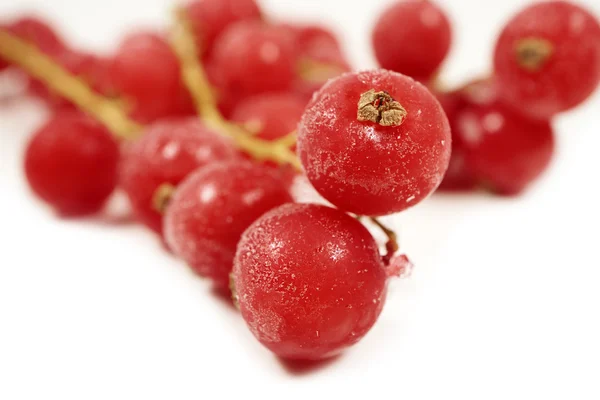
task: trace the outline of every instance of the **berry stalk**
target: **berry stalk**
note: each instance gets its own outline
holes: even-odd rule
[[[3,29],[0,29],[0,55],[5,59],[25,70],[29,75],[42,81],[48,88],[77,105],[80,109],[94,117],[108,128],[118,138],[128,140],[136,138],[140,133],[142,126],[131,120],[119,104],[105,97],[94,92],[88,85],[61,66],[34,46]]]
[[[175,26],[172,36],[172,47],[180,61],[183,80],[195,103],[198,113],[206,124],[232,139],[241,150],[248,153],[257,161],[271,161],[281,164],[290,164],[298,170],[302,169],[299,159],[291,149],[295,143],[295,132],[275,141],[267,141],[253,136],[243,128],[224,119],[217,108],[210,84],[198,55],[198,51],[191,24],[186,14],[181,8],[175,12]]]

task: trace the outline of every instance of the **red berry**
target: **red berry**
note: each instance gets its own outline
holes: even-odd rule
[[[140,221],[158,233],[162,233],[162,221],[161,204],[157,204],[157,196],[162,185],[169,185],[176,186],[190,173],[199,167],[205,166],[216,161],[225,160],[236,157],[237,152],[230,142],[208,128],[195,117],[158,122],[148,128],[142,137],[128,147],[125,152],[121,170],[121,186],[129,197],[134,213]]]
[[[191,100],[180,79],[180,66],[177,58],[164,38],[158,35],[150,33],[137,33],[126,38],[122,43],[113,59],[109,69],[110,80],[114,85],[117,92],[131,102],[133,107],[132,116],[141,122],[146,123],[155,121],[162,118],[192,114],[193,110]],[[182,110],[181,105],[182,101],[189,105]]]
[[[549,1],[529,6],[513,18],[505,27],[496,45],[494,64],[496,74],[500,84],[502,97],[512,106],[516,108],[522,113],[538,119],[547,119],[558,113],[572,108],[584,101],[595,89],[600,81],[600,26],[597,20],[587,11],[576,5],[563,1]]]
[[[27,148],[25,156],[25,172],[29,185],[39,197],[63,215],[82,215],[99,211],[117,185],[117,166],[119,158],[119,147],[109,132],[103,127],[86,116],[75,112],[63,112],[55,115],[35,133]]]
[[[307,175],[316,190],[330,202],[348,212],[367,215],[384,215],[401,211],[418,203],[435,190],[442,180],[450,159],[451,137],[448,121],[438,101],[424,86],[403,75],[383,70],[346,74],[329,82],[316,94],[307,108],[298,128],[298,152]],[[377,99],[383,100],[379,108],[373,106]]]
[[[514,195],[521,192],[543,173],[549,164],[553,155],[554,145],[553,131],[549,122],[529,119],[503,104],[498,98],[498,85],[491,80],[474,82],[461,90],[464,103],[462,107],[452,118],[452,126],[455,143],[459,143],[461,151],[452,157],[460,156],[465,169],[475,176],[478,183],[501,194]]]
[[[436,95],[446,114],[449,120],[452,132],[452,149],[450,162],[443,180],[438,189],[441,191],[467,191],[475,189],[478,184],[475,175],[469,168],[465,161],[465,151],[464,144],[460,136],[456,136],[456,117],[466,107],[469,102],[475,102],[478,97],[485,97],[490,88],[490,85],[476,81],[458,90],[450,92],[437,92]],[[491,95],[495,97],[496,95],[495,91]]]
[[[287,30],[294,37],[297,48],[299,52],[299,58],[297,68],[297,76],[293,84],[293,92],[302,97],[305,102],[309,101],[314,93],[318,90],[330,79],[338,76],[346,72],[350,72],[351,68],[342,51],[340,44],[333,33],[322,27],[318,26],[280,25],[282,28]]]
[[[256,338],[278,356],[291,359],[317,360],[333,356],[359,341],[376,322],[385,301],[387,276],[376,243],[368,231],[357,220],[338,210],[324,206],[308,204],[287,204],[271,211],[260,218],[246,230],[238,246],[232,275],[236,297],[243,317]]]
[[[231,116],[231,120],[242,124],[249,130],[257,136],[266,140],[274,140],[282,137],[296,130],[299,121],[304,111],[306,103],[297,96],[291,93],[269,93],[248,98],[238,104]]]
[[[218,70],[221,74],[227,89],[247,95],[273,91],[283,91],[290,88],[295,74],[297,51],[293,38],[285,29],[256,22],[246,22],[232,24],[218,39],[215,43],[211,61],[212,67]]]
[[[174,253],[186,261],[191,268],[200,275],[211,278],[216,286],[221,289],[227,289],[236,248],[242,234],[249,225],[266,212],[275,207],[292,201],[291,196],[275,171],[244,160],[234,160],[214,164],[197,170],[182,182],[168,206],[165,218],[165,235],[167,242]]]
[[[261,12],[258,6],[254,0],[196,0],[191,2],[186,6],[187,14],[193,24],[195,36],[197,39],[200,51],[205,54],[210,52],[216,38],[230,25],[235,22],[246,20],[259,20],[261,17]]]
[[[373,32],[372,41],[375,53],[381,67],[405,74],[424,82],[429,80],[438,69],[448,54],[451,43],[451,30],[450,23],[446,15],[434,2],[425,0],[409,0],[396,3],[386,9],[378,21]]]

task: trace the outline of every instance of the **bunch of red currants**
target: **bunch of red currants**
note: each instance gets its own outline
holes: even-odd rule
[[[497,44],[494,76],[450,92],[441,92],[433,79],[451,45],[450,23],[441,10],[431,1],[400,1],[384,12],[373,33],[374,50],[383,69],[352,73],[335,36],[322,27],[278,23],[267,19],[254,0],[195,0],[178,10],[172,37],[156,32],[138,32],[126,38],[111,57],[100,57],[71,49],[45,22],[28,16],[0,28],[0,69],[15,68],[28,75],[30,92],[46,100],[55,113],[32,137],[25,156],[25,174],[34,193],[63,216],[79,216],[99,212],[116,189],[126,193],[136,218],[162,237],[171,251],[222,291],[232,295],[252,333],[269,349],[283,358],[315,360],[330,357],[359,341],[374,325],[384,305],[388,279],[409,267],[407,256],[399,255],[395,235],[375,218],[400,212],[421,202],[440,186],[449,189],[471,189],[481,185],[506,194],[518,193],[540,174],[551,158],[553,143],[549,118],[584,101],[600,82],[600,25],[588,12],[565,1],[544,2],[527,8],[508,23]],[[290,186],[302,171],[313,186],[332,206],[295,203]],[[389,238],[384,252],[361,221],[369,217]]]

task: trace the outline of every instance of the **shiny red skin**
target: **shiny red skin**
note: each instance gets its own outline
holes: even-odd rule
[[[157,233],[162,233],[162,216],[153,206],[152,200],[156,190],[163,184],[177,185],[193,171],[200,167],[206,166],[212,163],[237,157],[237,152],[232,143],[218,134],[212,131],[195,117],[158,122],[150,126],[139,139],[127,147],[125,151],[121,168],[120,184],[128,196],[134,213],[139,220]]]
[[[244,125],[253,130],[254,135],[266,140],[274,140],[282,137],[296,130],[299,121],[304,111],[306,104],[303,100],[293,93],[269,93],[248,98],[238,104],[231,116],[231,120]]]
[[[494,60],[495,73],[500,83],[501,93],[506,102],[522,113],[537,119],[547,119],[556,114],[575,107],[591,95],[600,82],[600,24],[589,12],[574,4],[563,1],[550,1],[531,5],[515,16],[505,27],[497,41]],[[520,66],[516,53],[516,44],[523,38],[540,38],[550,42],[555,49],[546,62],[537,70],[529,70]]]
[[[245,96],[267,92],[285,91],[291,87],[294,78],[298,54],[293,37],[285,30],[279,27],[256,22],[243,21],[233,24],[219,37],[215,43],[210,63],[211,67],[219,71],[227,89]]]
[[[320,26],[314,25],[295,25],[286,24],[280,25],[283,29],[287,29],[294,38],[298,50],[300,54],[299,65],[299,73],[293,83],[292,91],[303,99],[308,104],[313,94],[321,88],[328,80],[351,70],[350,64],[343,53],[340,43],[332,32]]]
[[[443,10],[432,1],[422,0],[406,0],[395,3],[385,10],[377,22],[372,35],[372,43],[376,57],[381,67],[405,74],[423,82],[428,81],[436,72],[448,54],[451,44],[452,35],[450,22]]]
[[[503,195],[516,195],[522,192],[546,170],[552,158],[554,150],[554,137],[550,122],[531,119],[523,116],[501,102],[498,96],[498,87],[492,80],[474,82],[461,90],[464,103],[452,118],[453,137],[456,143],[460,143],[461,152],[457,154],[461,157],[465,169],[473,174],[478,184]]]
[[[111,81],[118,94],[131,103],[132,109],[131,114],[138,121],[144,123],[150,123],[163,118],[187,115],[191,115],[193,111],[191,99],[180,79],[180,66],[177,58],[164,38],[154,33],[140,32],[129,36],[122,42],[112,60],[108,73]]]
[[[475,190],[479,185],[475,173],[466,162],[466,150],[464,141],[461,136],[456,134],[457,128],[457,116],[461,114],[463,110],[471,104],[477,105],[490,103],[496,101],[498,96],[496,83],[490,79],[472,81],[459,89],[449,92],[436,92],[436,96],[440,102],[449,120],[452,132],[452,153],[448,169],[438,190],[450,192]]]
[[[27,180],[31,188],[37,196],[54,208],[58,213],[67,216],[76,216],[94,213],[100,210],[117,185],[119,153],[118,145],[109,132],[102,126],[85,115],[75,112],[61,112],[51,117],[33,136],[26,149],[24,166]]]
[[[261,20],[261,11],[255,0],[194,0],[186,5],[187,15],[190,19],[193,25],[195,35],[201,53],[206,54],[211,52],[215,40],[224,30],[232,24],[239,21],[254,20]]]
[[[273,353],[286,359],[317,360],[333,356],[356,343],[373,327],[384,305],[386,294],[386,273],[375,241],[366,228],[355,219],[336,209],[314,204],[286,204],[265,214],[246,230],[238,246],[233,269],[233,281],[242,316],[256,338]]]
[[[197,170],[181,183],[167,209],[165,216],[165,236],[169,246],[175,254],[184,260],[199,275],[210,278],[218,289],[227,290],[237,244],[246,228],[262,215],[273,208],[292,201],[291,195],[276,172],[259,164],[239,159],[214,164]]]
[[[404,210],[420,202],[435,190],[442,180],[449,163],[451,148],[451,136],[449,123],[440,104],[425,87],[407,76],[384,70],[374,70],[363,72],[346,74],[330,81],[317,93],[309,104],[298,127],[298,153],[308,178],[319,193],[336,206],[346,211],[363,215],[386,215]],[[358,102],[362,94],[372,89],[386,91],[407,110],[407,117],[400,126],[386,127],[372,122],[362,122],[357,119]]]

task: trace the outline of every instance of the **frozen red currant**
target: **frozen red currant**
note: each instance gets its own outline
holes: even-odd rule
[[[238,246],[232,276],[234,292],[243,317],[256,338],[278,356],[290,359],[318,360],[336,355],[365,336],[377,320],[385,301],[387,275],[374,239],[361,223],[341,211],[324,206],[309,204],[287,204],[271,211],[260,218],[246,230]]]
[[[209,53],[216,38],[230,25],[235,22],[246,20],[261,20],[261,12],[257,4],[254,0],[193,0],[186,7],[187,14],[193,24],[195,36],[197,39],[200,50],[204,54]]]
[[[308,106],[298,127],[298,151],[306,174],[317,191],[333,204],[348,212],[367,215],[385,215],[401,211],[418,203],[435,190],[442,180],[450,159],[451,139],[449,123],[440,104],[424,86],[410,78],[400,74],[384,70],[375,70],[358,73],[349,73],[332,80],[317,92]]]
[[[140,221],[158,233],[162,232],[162,213],[171,191],[190,173],[199,167],[208,165],[213,162],[237,157],[237,152],[232,143],[209,129],[195,117],[158,122],[150,126],[141,138],[126,148],[121,168],[121,186],[128,195],[134,212]]]
[[[242,159],[216,163],[197,170],[181,183],[167,208],[165,216],[165,236],[168,244],[175,254],[185,260],[192,269],[200,275],[211,278],[218,289],[226,289],[229,284],[229,277],[233,264],[236,247],[244,230],[261,215],[275,207],[293,201],[284,183],[276,172],[259,164]]]
[[[113,191],[117,183],[117,171],[119,156],[119,147],[109,132],[103,127],[85,115],[73,111],[57,113],[36,132],[28,145],[25,156],[25,173],[29,184],[33,191],[60,214],[70,216],[89,214],[99,211]]]
[[[121,44],[112,60],[109,70],[110,81],[114,84],[116,91],[132,104],[132,116],[139,121],[145,123],[168,117],[185,115],[193,113],[192,102],[180,79],[180,67],[176,56],[165,39],[156,34],[143,32],[128,36]],[[181,103],[185,101],[189,106],[182,111]]]
[[[450,23],[444,12],[433,1],[423,0],[406,0],[395,3],[385,10],[376,24],[372,37],[372,42],[376,57],[382,67],[408,75],[424,82],[429,80],[439,68],[449,52],[451,41],[451,30]]]
[[[527,118],[502,103],[498,97],[499,84],[492,80],[485,80],[471,83],[460,91],[464,104],[452,117],[452,129],[455,143],[460,143],[460,151],[452,157],[458,156],[463,167],[476,179],[477,183],[500,194],[515,195],[523,191],[545,171],[552,158],[554,147],[553,131],[549,122]]]
[[[465,108],[472,104],[479,105],[490,104],[496,101],[498,97],[497,86],[494,80],[487,79],[473,81],[456,90],[449,92],[436,92],[436,96],[440,102],[449,120],[452,132],[452,153],[448,169],[438,190],[445,191],[464,191],[473,190],[478,187],[478,182],[474,172],[466,162],[466,151],[464,141],[460,135],[457,135],[457,118]]]
[[[274,140],[282,137],[296,130],[299,121],[304,111],[306,104],[302,99],[292,93],[271,93],[254,96],[246,99],[238,105],[231,116],[231,120],[242,124],[251,132],[262,139],[269,140]]]
[[[590,13],[579,6],[565,1],[547,1],[529,6],[514,17],[505,27],[496,45],[494,62],[495,72],[500,83],[502,97],[512,106],[524,114],[539,119],[547,119],[558,113],[572,108],[584,101],[593,92],[600,82],[600,24]]]
[[[210,63],[212,68],[217,69],[221,74],[227,89],[247,95],[273,91],[283,91],[290,88],[295,74],[297,51],[294,40],[288,31],[279,27],[256,22],[243,21],[232,25],[216,40]]]

